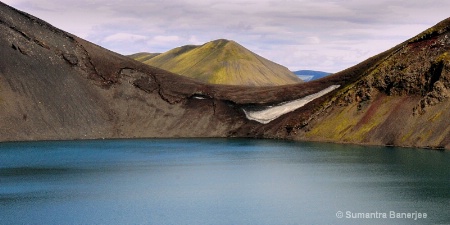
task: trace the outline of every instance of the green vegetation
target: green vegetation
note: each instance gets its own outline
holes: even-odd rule
[[[200,46],[189,45],[176,48],[169,51],[150,58],[145,58],[148,56],[139,53],[132,56],[131,57],[141,62],[173,72],[182,75],[197,79],[207,83],[237,85],[264,86],[268,86],[290,84],[301,82],[299,78],[285,67],[270,61],[248,50],[234,41],[221,39],[213,41]]]
[[[450,25],[450,21],[449,19],[445,19],[447,20],[444,20],[432,27],[424,31],[418,35],[411,39],[410,39],[409,43],[411,43],[428,39],[434,36],[441,34],[445,32],[449,29]]]
[[[335,111],[335,112],[313,127],[307,134],[308,137],[315,137],[319,136],[328,140],[336,141],[355,142],[362,142],[367,137],[368,133],[374,129],[385,121],[394,102],[389,97],[378,99],[379,102],[376,107],[371,107],[359,112],[356,102],[352,104]]]
[[[450,54],[448,52],[444,52],[444,53],[438,56],[435,61],[436,63],[443,62],[449,62],[450,60]]]
[[[151,53],[144,52],[140,53],[137,53],[127,56],[138,61],[141,61],[142,62],[150,59],[161,54],[162,53]]]
[[[341,140],[345,134],[350,129],[356,125],[358,121],[358,117],[354,116],[347,116],[352,113],[354,106],[347,108],[343,108],[334,115],[332,119],[330,118],[326,118],[318,124],[309,132],[307,134],[308,137],[314,137],[319,135],[326,139],[335,140]]]
[[[442,114],[442,112],[437,112],[437,113],[433,115],[429,118],[429,122],[434,122],[440,118]]]

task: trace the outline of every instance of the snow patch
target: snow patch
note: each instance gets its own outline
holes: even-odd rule
[[[340,87],[340,85],[333,85],[329,87],[318,92],[293,101],[286,102],[282,104],[274,106],[269,106],[264,109],[260,110],[250,110],[242,109],[246,115],[247,119],[256,121],[263,124],[266,124],[272,121],[285,114],[293,111],[320,97]]]

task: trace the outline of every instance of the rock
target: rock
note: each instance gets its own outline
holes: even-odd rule
[[[67,61],[70,65],[74,66],[78,64],[78,59],[75,55],[67,53],[63,53],[63,57],[65,61]]]

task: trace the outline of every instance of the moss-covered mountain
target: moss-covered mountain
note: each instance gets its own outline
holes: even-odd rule
[[[218,84],[255,86],[269,86],[291,84],[302,82],[299,78],[285,67],[268,60],[252,52],[235,42],[228,40],[221,39],[209,42],[200,46],[190,45],[179,47],[158,55],[147,53],[139,53],[129,56],[146,64],[161,68],[179,74],[200,80],[207,83]]]

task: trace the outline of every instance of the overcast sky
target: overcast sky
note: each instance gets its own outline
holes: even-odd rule
[[[257,54],[283,65],[292,70],[309,69],[331,72],[337,72],[364,60],[371,56],[386,50],[432,26],[442,20],[450,16],[450,1],[432,0],[283,0],[276,1],[270,0],[75,0],[1,0],[5,3],[45,20],[55,26],[104,47],[122,54],[129,54],[139,52],[163,52],[179,46],[190,44],[200,44],[220,38],[234,40]]]

